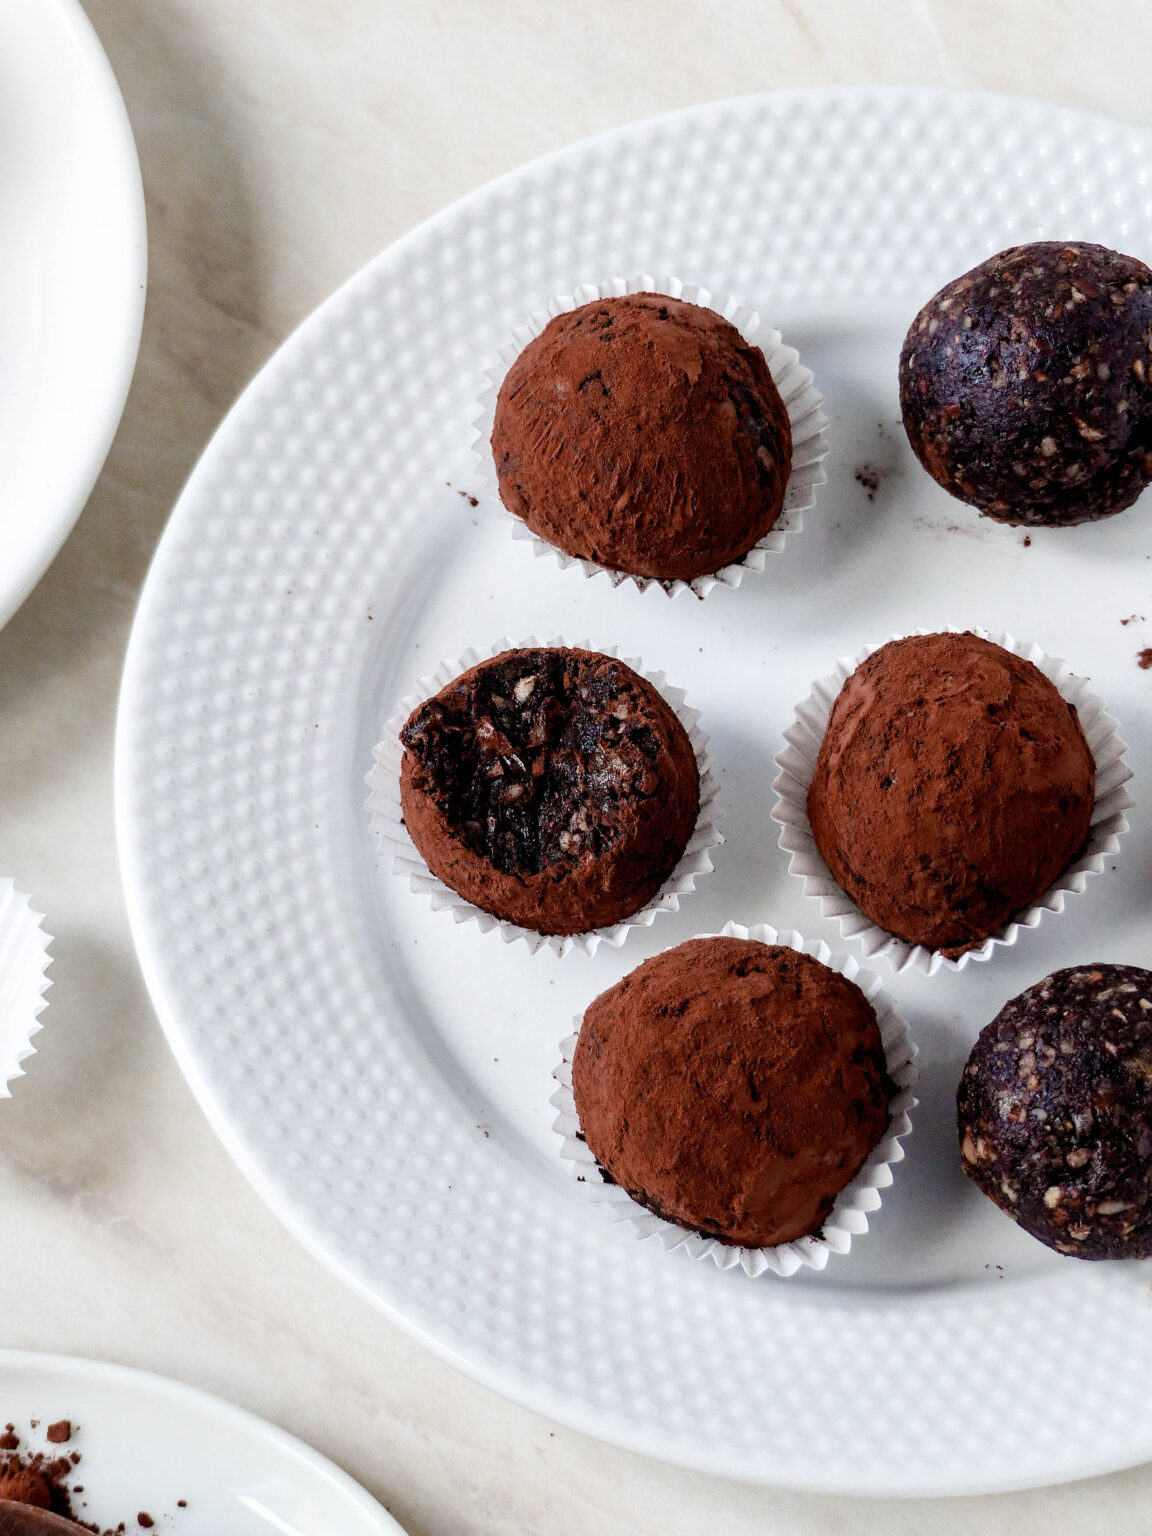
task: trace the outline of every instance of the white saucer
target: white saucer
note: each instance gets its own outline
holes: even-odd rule
[[[114,437],[135,366],[145,299],[146,237],[143,191],[132,133],[113,73],[78,0],[4,0],[0,13],[0,359],[0,625],[20,606],[55,555],[85,504]]]
[[[249,1413],[186,1385],[140,1371],[79,1358],[0,1350],[0,1400],[25,1450],[46,1449],[46,1426],[62,1419],[72,1420],[73,1438],[52,1452],[80,1452],[81,1459],[69,1483],[84,1488],[72,1498],[74,1517],[107,1529],[125,1521],[129,1530],[137,1530],[137,1514],[145,1512],[165,1536],[403,1536],[401,1528],[374,1499],[334,1464],[296,1438]],[[29,1432],[29,1420],[38,1419],[38,1430]]]

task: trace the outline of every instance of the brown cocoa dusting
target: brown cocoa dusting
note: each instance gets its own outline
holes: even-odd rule
[[[881,471],[870,464],[865,464],[858,467],[854,473],[855,480],[865,489],[869,501],[874,503],[881,479]]]
[[[66,1443],[71,1439],[72,1429],[71,1420],[63,1419],[50,1425],[46,1432],[46,1438],[50,1443],[59,1444]]]
[[[947,953],[975,946],[1049,886],[1085,844],[1094,800],[1095,764],[1074,710],[1034,664],[974,635],[944,633],[892,641],[868,657],[846,682],[833,705],[811,783],[807,809],[814,839],[833,877],[873,923],[902,939]]]
[[[817,1231],[840,1190],[852,1179],[888,1125],[888,1092],[883,1049],[873,1009],[857,986],[814,960],[784,947],[719,937],[693,940],[647,961],[595,1000],[586,1011],[572,1065],[572,1086],[582,1134],[607,1177],[656,1214],[724,1242],[768,1246]]]
[[[1026,535],[1022,541],[1023,547],[1027,548],[1031,547],[1032,541],[1030,536]]]
[[[1137,659],[1139,667],[1144,670],[1149,670],[1152,666],[1152,647],[1146,647],[1137,654]]]
[[[6,1466],[0,1471],[0,1502],[18,1502],[44,1509],[52,1509],[52,1502],[48,1481],[36,1469],[18,1466],[10,1468]]]
[[[615,569],[666,581],[694,579],[740,559],[766,535],[781,513],[793,455],[789,417],[761,352],[715,311],[651,293],[609,297],[556,316],[516,359],[500,387],[491,439],[501,498],[538,535],[570,554]]]
[[[1132,614],[1128,617],[1120,620],[1121,626],[1126,626],[1134,622],[1145,622],[1145,615]]]
[[[20,1443],[19,1437],[13,1433],[11,1426],[8,1426],[4,1434],[0,1435],[0,1450],[7,1451],[11,1451],[17,1449]]]

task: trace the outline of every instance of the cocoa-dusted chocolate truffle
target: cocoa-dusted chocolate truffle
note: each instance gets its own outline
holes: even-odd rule
[[[900,358],[900,399],[907,436],[922,465],[950,493],[1002,522],[1031,525],[1068,525],[1109,516],[1129,506],[1152,479],[1152,272],[1139,260],[1091,243],[1040,242],[1006,249],[948,284],[923,307],[907,333]]]
[[[894,640],[870,655],[846,681],[831,710],[810,786],[807,805],[813,838],[834,879],[874,924],[908,942],[953,953],[976,946],[1044,892],[1080,852],[1087,838],[1095,797],[1095,763],[1074,708],[1034,664],[972,634],[940,633]]]
[[[1088,1259],[1152,1257],[1152,972],[1133,966],[1102,964],[1061,969],[1011,1000],[980,1034],[962,1076],[958,1093],[958,1126],[963,1167],[979,1188],[1033,1237],[1062,1253]]]
[[[515,360],[499,390],[491,441],[502,501],[538,535],[566,552],[633,575],[689,581],[736,561],[766,535],[781,513],[791,462],[790,420],[761,351],[745,341],[730,323],[710,309],[653,293],[603,298],[554,318]]]
[[[605,1174],[640,1204],[669,1221],[727,1243],[765,1248],[815,1232],[888,1128],[891,1089],[875,1011],[856,985],[814,959],[786,947],[721,937],[692,940],[647,961],[591,1003],[585,1014],[572,1064],[572,1086],[581,1132]]]
[[[501,918],[546,934],[573,934],[620,921],[643,907],[672,873],[694,829],[699,809],[699,777],[695,754],[684,727],[656,689],[623,662],[592,651],[557,647],[510,650],[467,671],[414,711],[402,730],[401,802],[408,831],[433,873],[473,904]]]

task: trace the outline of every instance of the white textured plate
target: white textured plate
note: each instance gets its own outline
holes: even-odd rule
[[[115,433],[134,368],[144,306],[146,243],[143,196],[134,142],[115,79],[93,31],[77,0],[0,0],[0,353],[0,623],[5,623],[34,586],[66,537],[88,497]]]
[[[0,1350],[0,1399],[3,1415],[21,1437],[22,1449],[78,1451],[82,1458],[68,1484],[84,1488],[72,1498],[75,1518],[109,1529],[122,1522],[136,1532],[138,1512],[148,1513],[167,1536],[402,1536],[401,1528],[383,1508],[338,1467],[294,1437],[251,1414],[186,1385],[143,1372],[79,1358]],[[64,1447],[46,1447],[44,1436],[48,1424],[66,1417],[73,1422],[74,1436]],[[39,1430],[29,1433],[29,1419],[39,1420]]]
[[[986,965],[934,978],[898,975],[889,984],[921,1050],[921,1108],[904,1167],[867,1240],[829,1272],[776,1285],[692,1263],[606,1226],[572,1188],[549,1124],[554,1045],[589,998],[657,949],[730,920],[797,928],[840,948],[836,927],[813,917],[774,840],[772,758],[809,682],[873,635],[960,621],[1027,634],[1095,681],[1131,744],[1136,800],[1152,750],[1152,677],[1135,659],[1152,638],[1149,502],[1102,524],[1023,536],[950,501],[917,467],[898,427],[897,349],[914,311],[944,280],[1013,240],[1088,236],[1152,258],[1152,137],[1117,124],[1012,99],[902,90],[789,94],[713,105],[635,126],[531,165],[451,207],[376,259],[300,328],[239,401],[191,479],[156,557],[129,650],[118,741],[119,828],[132,920],[149,986],[175,1052],[212,1122],[263,1196],[313,1251],[419,1338],[490,1385],[582,1429],[655,1455],[740,1476],[829,1489],[910,1492],[1005,1488],[1082,1475],[1152,1456],[1152,1265],[1076,1265],[1031,1242],[965,1181],[955,1149],[954,1089],[973,1036],[1008,997],[1055,966],[1094,958],[1152,964],[1147,877],[1152,838],[1138,806],[1123,860],[1063,916]],[[650,266],[746,299],[790,337],[817,375],[830,419],[829,483],[805,531],[758,581],[685,607],[578,580],[533,556],[488,505],[470,506],[469,420],[481,370],[520,317],[582,282]],[[640,656],[687,692],[708,722],[728,841],[693,900],[626,948],[557,959],[447,924],[376,859],[361,802],[372,746],[395,703],[438,658],[512,634],[562,629]]]

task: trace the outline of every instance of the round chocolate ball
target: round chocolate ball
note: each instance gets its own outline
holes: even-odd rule
[[[538,535],[567,553],[619,571],[660,579],[689,581],[740,559],[769,531],[781,513],[791,462],[791,427],[763,354],[718,313],[655,293],[605,298],[555,317],[515,360],[499,390],[491,441],[502,501]]]
[[[1034,664],[972,634],[941,633],[901,638],[877,649],[847,679],[831,710],[809,789],[807,807],[812,834],[833,878],[875,925],[908,942],[954,954],[976,946],[1044,892],[1080,852],[1088,836],[1095,795],[1095,763],[1075,710]]]
[[[637,1202],[667,1220],[725,1243],[761,1247],[777,1245],[816,1231],[887,1129],[891,1089],[875,1012],[857,985],[813,959],[784,946],[723,937],[692,940],[645,962],[594,1001],[585,1013],[572,1065],[573,1091],[582,1134],[602,1169]]]
[[[1102,964],[1061,969],[1011,1000],[980,1034],[963,1073],[958,1092],[958,1126],[963,1167],[979,1188],[1031,1235],[1059,1252],[1087,1259],[1152,1257],[1152,972],[1133,966]]]
[[[686,728],[654,686],[619,659],[575,648],[542,647],[509,650],[468,670],[414,710],[402,730],[401,803],[408,832],[433,873],[470,902],[497,917],[546,934],[577,934],[619,921],[642,908],[671,874],[694,830],[699,810],[699,771]]]
[[[1152,271],[1141,261],[1092,243],[1039,242],[1004,250],[946,285],[920,310],[903,343],[899,374],[901,408],[908,439],[924,467],[948,492],[998,520],[1022,525],[1068,525],[1109,516],[1131,505],[1152,478]]]

